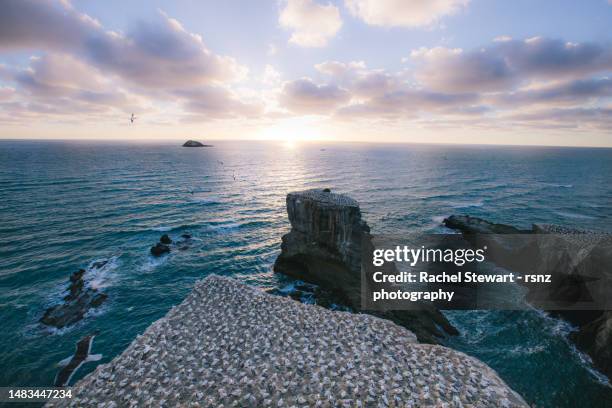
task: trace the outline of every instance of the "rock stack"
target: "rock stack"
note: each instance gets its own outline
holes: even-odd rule
[[[346,305],[356,310],[361,310],[361,270],[362,254],[374,248],[369,226],[361,217],[360,207],[355,200],[345,195],[333,193],[328,189],[315,189],[298,192],[289,193],[286,199],[288,215],[292,230],[282,237],[281,252],[274,265],[274,271],[317,285],[338,295]],[[437,338],[448,334],[457,334],[456,330],[441,313],[430,304],[422,302],[418,306],[419,310],[378,312],[371,313],[391,320],[409,329],[416,334],[420,342],[437,343]],[[392,263],[386,267],[395,268]]]
[[[95,288],[87,287],[83,278],[86,272],[84,269],[80,269],[72,274],[69,279],[68,293],[63,299],[63,303],[51,307],[46,310],[39,322],[49,326],[60,328],[71,325],[81,320],[89,309],[99,307],[109,297]],[[104,267],[108,261],[101,261],[94,263],[90,268],[97,269]]]

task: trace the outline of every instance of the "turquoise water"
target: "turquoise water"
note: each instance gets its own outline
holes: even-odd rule
[[[420,145],[308,144],[294,146],[265,142],[219,142],[214,148],[186,149],[174,144],[0,141],[0,367],[0,385],[50,385],[57,371],[56,363],[72,354],[76,340],[98,328],[92,352],[103,354],[102,364],[113,358],[151,323],[184,298],[196,280],[213,273],[232,276],[259,287],[277,287],[288,282],[272,273],[271,266],[279,251],[280,236],[288,230],[284,199],[288,191],[325,186],[357,198],[374,233],[440,232],[442,217],[461,212],[523,227],[539,221],[609,231],[612,218],[612,149],[598,149],[430,146]],[[454,312],[447,314],[463,335],[447,340],[450,346],[483,359],[530,402],[544,407],[611,406],[612,391],[566,339],[570,326],[536,311]],[[59,301],[70,273],[99,259],[110,259],[109,264],[88,279],[110,296],[107,304],[73,327],[59,331],[46,330],[36,323],[46,307]],[[187,251],[175,252],[159,261],[148,256],[149,248],[164,232],[175,238],[186,232],[193,234],[196,243]],[[96,363],[88,363],[76,374],[76,380],[95,368]]]

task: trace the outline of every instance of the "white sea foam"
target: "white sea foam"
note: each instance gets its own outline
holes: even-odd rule
[[[482,207],[484,204],[483,200],[479,200],[475,201],[451,201],[448,203],[450,207],[455,208],[459,208],[457,209],[463,208],[478,207]]]
[[[111,285],[114,279],[114,273],[119,266],[120,265],[119,256],[112,256],[109,258],[102,258],[91,261],[87,268],[83,278],[86,284],[92,288],[100,290]],[[100,267],[95,267],[95,263],[106,261],[106,263]]]
[[[546,350],[546,346],[542,344],[538,345],[530,346],[517,346],[511,349],[510,348],[510,353],[520,355],[529,355],[538,353],[543,351]]]
[[[555,214],[566,218],[579,219],[595,219],[595,217],[590,216],[582,214],[575,213],[569,212],[555,211]]]
[[[166,232],[172,230],[172,227],[168,226],[157,226],[159,227],[155,227],[151,228],[152,230],[162,232]]]
[[[151,256],[153,255],[148,255],[145,259],[144,263],[140,266],[139,270],[143,272],[150,272],[152,271],[166,262],[169,257],[169,254],[167,254],[157,257]]]
[[[552,183],[542,182],[541,184],[548,187],[563,188],[573,188],[573,185],[571,184],[564,184]]]
[[[206,193],[196,193],[192,195],[192,200],[203,204],[211,204],[220,203],[221,201],[220,197],[215,195],[211,195]]]

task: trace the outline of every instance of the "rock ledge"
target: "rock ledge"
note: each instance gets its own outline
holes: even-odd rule
[[[120,355],[109,363],[102,365],[75,385],[72,400],[53,402],[47,406],[215,406],[265,407],[316,406],[337,407],[380,406],[471,406],[526,407],[525,402],[499,378],[495,372],[483,363],[462,353],[444,347],[418,343],[411,332],[388,321],[367,315],[333,311],[272,295],[228,278],[210,276],[196,284],[190,295],[163,318],[155,322]]]

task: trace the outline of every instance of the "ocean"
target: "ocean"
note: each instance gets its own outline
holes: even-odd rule
[[[0,382],[0,386],[48,386],[53,383],[59,361],[71,355],[78,339],[99,329],[91,352],[103,354],[102,360],[84,364],[72,380],[77,380],[122,352],[131,341],[186,296],[195,281],[213,273],[233,277],[261,288],[277,288],[292,284],[289,279],[272,273],[272,264],[279,253],[281,236],[289,230],[284,197],[291,191],[325,186],[356,198],[373,233],[449,232],[440,224],[443,218],[452,214],[467,214],[528,229],[533,222],[609,231],[612,227],[612,149],[427,145],[248,142],[215,142],[213,148],[181,148],[180,143],[138,143],[62,141],[0,141]],[[447,345],[483,360],[498,372],[509,385],[538,407],[612,406],[612,387],[566,339],[573,327],[536,310],[526,311],[454,311],[445,313],[462,335],[445,340]],[[85,274],[89,284],[109,295],[109,301],[76,325],[62,330],[48,330],[37,323],[46,308],[60,301],[71,273],[101,260],[109,260],[105,266]],[[175,239],[185,232],[192,235],[195,243],[186,251],[175,251],[163,258],[151,258],[148,250],[165,232]]]

